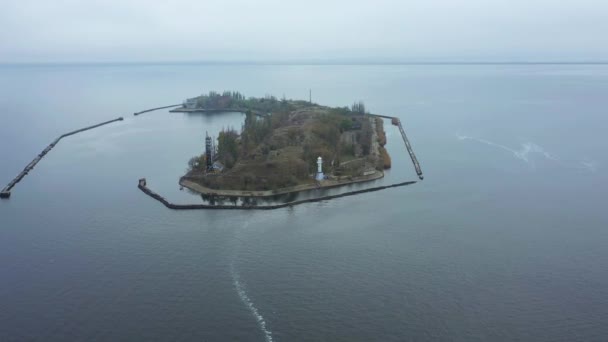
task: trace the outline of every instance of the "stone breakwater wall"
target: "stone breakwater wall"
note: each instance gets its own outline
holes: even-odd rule
[[[418,181],[411,181],[393,184],[385,186],[374,187],[365,189],[347,192],[340,194],[289,202],[273,205],[249,205],[245,206],[231,205],[217,205],[195,204],[174,204],[169,202],[165,198],[151,190],[147,187],[147,183],[145,177],[139,180],[138,188],[144,193],[157,200],[170,209],[179,210],[207,209],[258,210],[267,210],[278,209],[306,203],[318,202],[328,200],[371,192],[378,191],[390,188],[398,187],[415,184]]]
[[[400,120],[397,117],[397,125],[399,129],[411,159],[414,166],[417,174],[420,180],[423,180],[423,173],[422,173],[420,165],[417,159],[404,130]]]
[[[420,165],[408,139],[402,124],[399,118],[382,115],[374,114],[368,114],[371,116],[383,118],[387,119],[391,119],[392,124],[398,126],[407,150],[409,154],[417,174],[420,180],[423,180],[423,174]]]
[[[172,105],[164,106],[145,110],[137,112],[136,112],[132,115],[136,116],[149,112],[158,110],[162,109],[171,108],[175,107],[182,106],[181,104],[176,104]]]
[[[55,147],[58,142],[62,139],[69,136],[73,135],[118,121],[122,121],[124,119],[121,117],[115,119],[103,122],[95,125],[89,126],[79,129],[63,134],[53,141],[40,153],[12,180],[0,191],[0,198],[10,198],[12,188],[23,179],[50,150]]]

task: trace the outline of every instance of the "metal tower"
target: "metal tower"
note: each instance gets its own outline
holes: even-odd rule
[[[212,144],[212,140],[210,136],[209,138],[208,132],[206,132],[205,145],[205,153],[206,159],[205,157],[206,166],[206,170],[208,171],[212,171],[213,167],[212,154],[213,156],[212,149],[213,149]]]

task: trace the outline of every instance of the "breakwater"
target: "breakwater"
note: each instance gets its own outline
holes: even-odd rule
[[[417,174],[420,180],[423,180],[423,174],[419,163],[411,146],[401,122],[399,118],[395,117],[388,116],[376,114],[368,114],[368,115],[381,118],[390,119],[393,125],[397,125],[401,134],[407,150],[409,154]]]
[[[89,130],[96,128],[115,122],[119,121],[123,121],[124,120],[123,116],[118,118],[90,126],[72,131],[64,134],[59,137],[58,141],[63,138],[83,132]]]
[[[47,153],[51,151],[61,139],[76,134],[89,130],[102,126],[115,122],[125,120],[121,117],[115,119],[107,121],[97,124],[79,129],[63,134],[53,141],[40,153],[12,180],[0,191],[0,198],[10,198],[12,188],[24,178],[37,164]]]
[[[420,165],[417,159],[408,139],[402,125],[400,120],[396,117],[397,124],[403,139],[406,146],[406,148],[414,165],[417,174],[420,180],[424,179],[421,169]]]
[[[268,210],[284,208],[300,204],[316,202],[361,194],[364,193],[378,191],[390,188],[398,187],[415,184],[418,181],[410,181],[388,185],[347,192],[341,194],[324,196],[316,198],[295,201],[272,205],[262,205],[264,206],[250,205],[241,206],[233,205],[217,205],[195,204],[175,204],[171,203],[164,198],[147,187],[147,183],[145,178],[139,179],[138,188],[144,193],[157,200],[170,209],[181,210],[206,209],[223,209]]]
[[[171,108],[175,107],[182,106],[181,104],[174,104],[176,105],[172,105],[159,107],[154,108],[145,110],[138,112],[136,112],[132,115],[136,116],[149,112],[162,109]]]

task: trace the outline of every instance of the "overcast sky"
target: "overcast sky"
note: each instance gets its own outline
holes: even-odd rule
[[[245,61],[322,60],[435,61],[608,61],[608,0],[378,0],[368,1],[346,0],[308,0],[304,1],[270,0],[247,1],[243,0],[113,0],[97,1],[75,0],[0,0],[0,62],[175,61]]]

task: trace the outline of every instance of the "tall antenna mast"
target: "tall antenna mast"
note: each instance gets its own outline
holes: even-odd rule
[[[311,89],[309,89],[309,103],[312,104]]]

